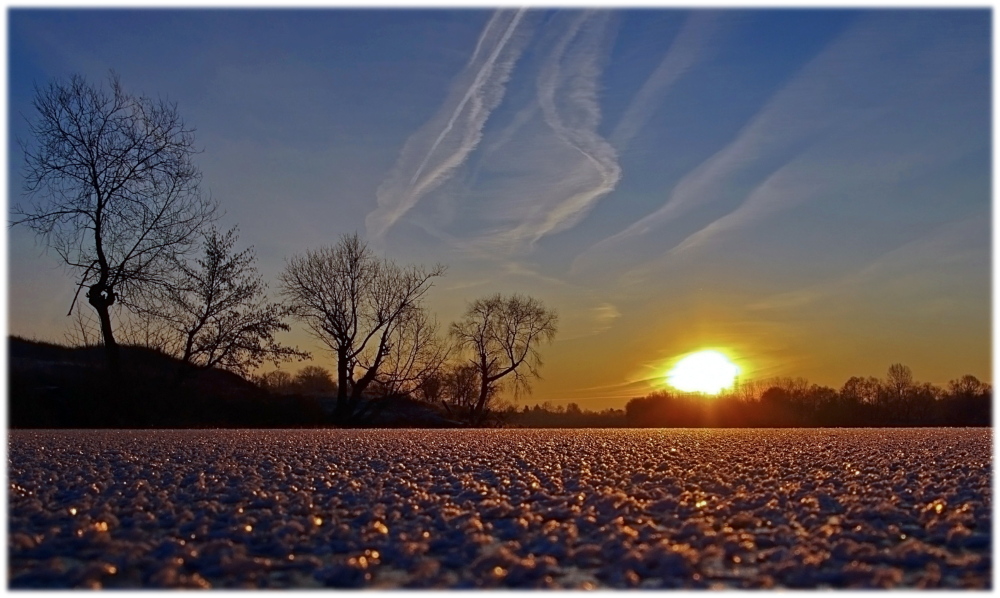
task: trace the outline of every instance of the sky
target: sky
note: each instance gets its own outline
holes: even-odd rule
[[[559,313],[560,333],[543,351],[542,378],[524,404],[548,401],[603,410],[662,387],[664,373],[683,355],[706,347],[722,350],[741,368],[741,378],[800,377],[838,389],[849,376],[883,376],[891,363],[907,364],[918,380],[941,384],[967,373],[991,382],[990,256],[991,238],[991,16],[989,10],[658,10],[433,9],[191,10],[10,9],[8,13],[8,204],[24,201],[20,170],[35,86],[78,73],[97,83],[113,68],[129,92],[175,101],[186,123],[195,127],[204,187],[225,210],[219,225],[240,228],[240,247],[253,246],[264,279],[274,281],[288,258],[358,231],[376,251],[404,264],[447,264],[448,270],[428,295],[427,305],[445,330],[472,300],[498,292],[531,294]],[[65,315],[75,290],[72,276],[25,228],[8,229],[8,331],[29,338],[62,341],[73,320]],[[297,323],[283,339],[313,352],[315,364],[330,366],[330,354]]]

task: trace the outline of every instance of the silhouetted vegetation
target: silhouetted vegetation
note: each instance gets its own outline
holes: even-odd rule
[[[510,427],[541,428],[606,428],[627,427],[625,409],[608,408],[598,411],[583,409],[576,403],[572,402],[565,405],[553,406],[549,401],[532,407],[524,406],[519,409],[511,407],[501,412],[505,424]]]
[[[85,288],[87,300],[98,315],[108,368],[117,371],[119,351],[111,318],[113,305],[132,310],[142,293],[162,283],[174,268],[174,259],[195,247],[200,229],[215,218],[215,203],[200,192],[201,173],[191,160],[195,152],[193,131],[185,126],[172,103],[126,93],[114,73],[109,78],[110,90],[89,83],[77,74],[68,81],[58,81],[36,91],[34,119],[30,121],[32,137],[25,144],[24,185],[30,203],[14,207],[14,224],[27,226],[41,238],[78,277],[77,292]]]
[[[946,389],[915,381],[909,368],[900,364],[892,364],[885,379],[852,377],[838,390],[809,383],[801,379],[779,379],[749,382],[717,397],[669,391],[660,391],[629,401],[625,408],[628,425],[638,427],[878,427],[905,426],[991,426],[992,388],[970,375],[951,381]]]
[[[147,291],[139,305],[141,315],[148,320],[148,327],[159,328],[159,349],[178,358],[182,363],[179,376],[189,375],[192,370],[216,368],[235,372],[245,377],[267,360],[277,365],[288,360],[309,358],[309,354],[278,342],[275,337],[276,333],[291,329],[285,322],[292,310],[279,304],[268,301],[265,295],[267,286],[258,274],[252,247],[236,253],[237,228],[221,233],[213,227],[204,236],[201,255],[192,261],[175,258],[174,269],[166,276],[166,282]]]
[[[291,258],[280,278],[283,292],[297,318],[304,322],[315,337],[329,348],[336,358],[337,395],[335,417],[341,423],[369,422],[388,401],[375,400],[398,397],[419,385],[419,381],[435,372],[444,360],[445,352],[422,305],[423,298],[432,285],[432,279],[445,273],[441,265],[428,269],[418,266],[403,267],[385,258],[378,258],[358,235],[345,235],[335,246],[319,248]]]
[[[472,423],[481,423],[492,410],[491,404],[505,386],[516,396],[523,392],[530,392],[530,380],[538,377],[541,358],[537,347],[544,341],[552,341],[556,333],[558,319],[555,312],[548,310],[536,299],[519,295],[505,296],[498,293],[489,297],[476,300],[469,305],[462,319],[452,325],[451,334],[468,359],[454,372],[472,379],[462,381],[460,404],[466,408],[467,418]],[[475,390],[470,394],[468,384]]]

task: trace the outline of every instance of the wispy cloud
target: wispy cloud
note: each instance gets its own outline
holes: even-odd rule
[[[365,218],[369,235],[377,240],[428,193],[443,183],[468,157],[480,142],[486,121],[502,99],[513,68],[522,53],[527,34],[519,30],[525,15],[525,8],[514,12],[498,10],[488,22],[467,65],[457,78],[453,90],[437,115],[407,141],[394,169],[377,191],[378,207]]]
[[[608,331],[622,315],[619,309],[613,304],[605,301],[593,306],[577,308],[561,316],[563,332],[558,338],[558,342],[574,341]]]
[[[550,170],[549,175],[559,173],[549,193],[538,195],[517,225],[498,236],[508,246],[529,246],[544,236],[570,228],[582,219],[601,197],[613,190],[622,176],[615,149],[597,131],[601,116],[598,94],[598,81],[608,46],[610,13],[606,11],[587,11],[575,17],[560,37],[542,67],[537,81],[538,101],[543,121],[560,142],[566,146],[577,159],[573,167],[559,171]]]
[[[576,272],[602,262],[611,252],[653,232],[684,215],[720,202],[740,201],[741,188],[752,189],[736,208],[676,243],[666,256],[704,244],[737,228],[755,223],[774,213],[824,194],[913,173],[913,167],[935,159],[954,158],[970,148],[961,131],[924,123],[927,134],[914,138],[919,147],[899,147],[900,132],[913,131],[909,120],[926,105],[925,94],[947,91],[947,77],[970,66],[957,63],[952,69],[927,68],[938,55],[976,56],[975,52],[952,52],[953,38],[927,39],[918,20],[898,20],[888,29],[885,15],[867,17],[834,41],[769,100],[728,145],[683,177],[660,208],[587,249],[572,262]],[[654,266],[639,265],[625,277],[642,279],[640,272]],[[899,49],[912,47],[913,52],[901,53]]]

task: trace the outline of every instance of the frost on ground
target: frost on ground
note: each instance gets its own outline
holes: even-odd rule
[[[991,429],[871,429],[867,430],[698,430],[12,431],[9,436],[9,583],[12,588],[120,587],[623,588],[989,587],[991,583]]]

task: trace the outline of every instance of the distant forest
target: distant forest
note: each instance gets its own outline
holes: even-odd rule
[[[599,412],[583,410],[575,403],[557,407],[547,404],[533,408],[507,409],[504,420],[510,424],[531,427],[901,427],[918,426],[991,426],[992,388],[970,374],[949,382],[945,388],[915,381],[909,367],[895,363],[889,369],[885,379],[870,377],[850,377],[839,390],[809,383],[801,378],[779,378],[747,381],[716,397],[668,390],[663,390],[628,401],[623,410],[606,410]]]
[[[312,427],[531,427],[535,428],[636,427],[854,427],[907,426],[991,426],[992,387],[968,375],[952,381],[944,388],[915,381],[908,367],[892,365],[885,379],[852,377],[838,390],[788,378],[743,382],[731,391],[716,397],[662,390],[627,402],[624,409],[586,410],[575,402],[554,406],[548,402],[532,406],[498,402],[487,418],[480,418],[461,395],[447,389],[463,381],[443,379],[434,391],[378,397],[370,418],[346,424],[336,417],[337,384],[328,370],[311,364],[292,374],[280,370],[247,379],[227,370],[205,369],[177,378],[178,359],[147,348],[124,346],[122,379],[106,377],[101,346],[69,347],[11,337],[9,344],[9,425],[14,428],[173,428],[249,427],[253,428]]]

